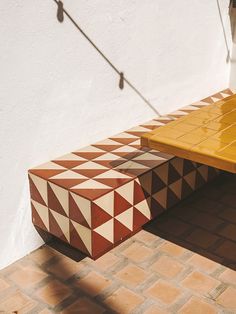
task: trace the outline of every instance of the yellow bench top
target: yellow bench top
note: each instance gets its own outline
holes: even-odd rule
[[[180,157],[211,166],[231,172],[236,173],[236,95],[233,95],[217,102],[203,107],[202,108],[169,123],[143,135],[141,138],[142,145]]]

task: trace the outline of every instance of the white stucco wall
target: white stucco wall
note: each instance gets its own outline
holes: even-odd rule
[[[99,140],[150,119],[156,115],[127,85],[122,92],[118,87],[118,76],[66,18],[61,25],[56,19],[56,6],[54,0],[9,0],[0,2],[0,149],[0,268],[9,264],[41,245],[41,240],[31,225],[27,169],[57,156]],[[119,70],[124,72],[127,77],[160,112],[164,113],[197,100],[228,86],[230,64],[226,62],[227,52],[216,0],[131,0],[83,0],[79,1],[64,0],[64,6],[96,44]],[[229,44],[230,38],[227,0],[220,0],[221,9]]]

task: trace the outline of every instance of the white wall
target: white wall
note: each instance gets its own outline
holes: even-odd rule
[[[61,25],[56,19],[56,6],[53,0],[4,0],[0,4],[0,175],[0,268],[9,264],[41,245],[41,240],[31,224],[27,173],[27,169],[57,156],[86,145],[150,119],[156,114],[127,86],[121,92],[118,87],[118,76],[67,19]],[[209,95],[228,86],[229,66],[226,61],[227,53],[217,6],[216,0],[141,0],[112,0],[64,0],[64,6],[86,32],[120,71],[124,71],[127,77],[155,106],[161,113],[165,113]],[[230,38],[227,0],[221,0],[222,15],[230,45]]]

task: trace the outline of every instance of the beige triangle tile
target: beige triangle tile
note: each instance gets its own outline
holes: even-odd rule
[[[148,169],[148,167],[133,161],[134,160],[130,160],[116,167],[115,169],[123,169],[127,170],[132,169]]]
[[[47,188],[47,181],[43,179],[41,179],[41,178],[30,173],[29,175],[36,187],[45,203],[46,204],[48,205]]]
[[[74,188],[72,189],[112,189],[112,188],[106,185],[91,179],[89,180],[88,180],[82,183],[72,187]]]
[[[86,179],[88,178],[80,174],[70,170],[67,171],[65,171],[50,178],[51,179]]]
[[[97,179],[106,178],[122,178],[126,179],[125,178],[129,179],[130,177],[120,172],[112,170],[108,170],[110,171],[107,171],[101,174],[97,175],[94,179],[99,178]]]
[[[132,231],[133,229],[133,209],[132,207],[130,208],[117,216],[114,218],[116,219],[126,227],[130,230]]]
[[[75,229],[79,235],[85,246],[89,252],[91,255],[92,253],[92,243],[91,234],[91,230],[87,228],[82,225],[79,224],[74,221],[71,220],[71,222],[73,225]]]
[[[134,181],[132,181],[130,182],[126,184],[125,184],[117,189],[116,190],[117,193],[119,194],[126,200],[131,204],[133,204],[134,190]]]
[[[123,159],[125,162],[125,159],[124,159],[118,156],[111,153],[107,153],[94,159],[92,160],[94,161],[98,161],[109,160],[107,161],[112,160],[110,161],[114,160],[118,160],[117,159],[121,160]]]
[[[70,153],[59,157],[53,160],[71,161],[76,161],[74,160],[82,161],[86,161],[86,159],[76,155],[72,153]]]
[[[67,170],[67,168],[61,166],[53,162],[47,162],[49,163],[45,163],[33,168],[34,169],[50,170]]]
[[[168,176],[169,168],[168,163],[164,163],[164,164],[160,166],[155,169],[154,170],[154,171],[160,178],[165,184],[168,184]]]
[[[113,153],[124,153],[122,152],[126,153],[129,153],[137,151],[137,149],[133,147],[127,145],[123,145],[123,146],[118,148],[118,149],[113,150]]]
[[[64,189],[50,182],[49,183],[49,184],[57,198],[61,205],[67,215],[68,217],[69,215],[69,197],[68,193],[70,193],[65,189]]]
[[[74,169],[87,169],[85,170],[90,169],[108,169],[108,168],[92,161],[87,161],[89,162],[86,162],[80,165],[73,168]]]
[[[70,193],[75,202],[79,208],[82,214],[90,227],[91,227],[91,201],[88,200],[78,195],[71,192]]]
[[[34,205],[35,208],[40,217],[47,229],[48,231],[49,229],[49,217],[48,208],[45,206],[33,200],[31,200],[33,205]]]
[[[70,236],[69,223],[69,219],[66,217],[58,213],[53,210],[49,209],[55,219],[60,227],[64,235],[68,241],[69,243],[70,241]]]
[[[93,230],[103,237],[112,243],[114,243],[114,220],[112,217],[112,219],[103,224],[95,229]]]
[[[113,139],[118,138],[125,138],[132,139],[133,137],[134,141],[137,137],[137,136],[124,132],[117,134],[111,137],[111,138],[115,138]]]
[[[169,185],[169,187],[175,194],[179,199],[181,199],[182,189],[182,178],[173,183]]]
[[[135,205],[135,208],[138,210],[145,216],[149,219],[151,219],[151,215],[150,208],[148,204],[147,200],[143,200],[143,201]]]
[[[108,146],[112,145],[111,146],[115,145],[119,146],[120,144],[115,141],[114,141],[111,139],[108,138],[104,140],[96,143],[95,145],[110,145]]]
[[[88,147],[81,148],[75,151],[76,152],[99,152],[97,153],[102,152],[100,153],[104,152],[103,150],[95,147],[91,145],[92,146],[86,146]]]
[[[190,185],[193,190],[195,189],[196,177],[196,171],[193,171],[188,174],[184,176],[184,178],[189,185]]]
[[[165,188],[152,195],[152,196],[157,202],[161,204],[162,207],[166,209],[167,207],[167,188]]]
[[[114,216],[114,191],[110,191],[112,192],[108,193],[101,197],[95,200],[94,199],[94,203],[104,210],[106,212],[111,216]]]

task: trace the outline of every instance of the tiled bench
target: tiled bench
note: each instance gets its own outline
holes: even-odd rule
[[[141,229],[143,225],[193,192],[218,174],[218,170],[207,166],[145,148],[140,147],[140,136],[151,130],[200,108],[232,94],[231,90],[226,90],[186,107],[167,116],[155,119],[97,143],[73,152],[29,170],[29,174],[33,224],[43,230],[59,238],[95,259],[111,249]]]

